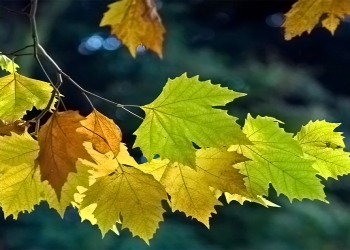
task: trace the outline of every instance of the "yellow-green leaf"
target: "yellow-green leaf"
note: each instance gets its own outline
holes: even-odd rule
[[[237,118],[228,115],[226,111],[221,109],[213,108],[213,106],[222,106],[245,94],[233,91],[218,85],[214,85],[209,81],[200,82],[197,77],[189,78],[184,74],[173,80],[169,79],[161,94],[151,103],[142,107],[146,114],[146,116],[143,122],[134,134],[137,136],[134,147],[139,147],[148,160],[152,160],[154,155],[159,154],[161,158],[168,159],[172,162],[177,162],[190,167],[195,168],[195,158],[196,150],[193,143],[202,148],[211,147],[217,148],[234,144],[249,144],[250,142],[242,132],[239,126],[236,122]]]
[[[249,114],[242,131],[247,134],[248,138],[252,141],[253,145],[246,145],[232,146],[230,150],[235,150],[252,160],[236,164],[242,174],[246,175],[246,185],[253,198],[262,195],[266,196],[268,193],[269,183],[273,185],[278,194],[283,193],[291,200],[296,199],[302,200],[303,198],[325,200],[325,195],[323,190],[323,186],[318,178],[316,177],[317,171],[312,167],[313,161],[305,158],[302,150],[298,142],[292,138],[292,134],[287,133],[278,126],[279,121],[273,118],[267,117],[258,117],[254,119]]]
[[[152,50],[162,57],[162,53],[163,35],[165,31],[158,14],[155,6],[152,0],[122,0],[108,5],[109,9],[104,15],[101,21],[100,26],[110,25],[112,30],[111,33],[117,36],[128,48],[134,58],[136,55],[136,50],[139,45],[143,45],[147,48]]]
[[[326,179],[330,177],[337,179],[337,175],[344,175],[350,173],[350,162],[349,153],[342,150],[345,148],[342,133],[333,131],[340,125],[335,123],[329,123],[323,120],[324,121],[310,121],[307,125],[302,127],[299,133],[294,137],[300,144],[307,158],[314,160],[313,167],[319,172],[317,173]]]
[[[19,68],[19,65],[15,63],[13,63],[15,62],[6,56],[0,54],[0,67],[1,69],[6,71],[10,73],[13,73],[17,71],[17,68]]]
[[[49,84],[49,83],[29,78],[16,73],[13,73],[0,78],[0,120],[4,120],[8,122],[14,122],[20,119],[25,115],[27,110],[32,110],[33,106],[39,109],[45,109],[50,99],[53,88]],[[54,109],[54,102],[51,107],[51,109]]]

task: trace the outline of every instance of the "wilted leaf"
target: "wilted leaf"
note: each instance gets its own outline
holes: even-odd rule
[[[11,123],[22,118],[27,110],[31,110],[34,106],[38,109],[42,109],[46,108],[51,96],[53,89],[49,84],[49,83],[25,77],[16,73],[14,73],[0,78],[0,120],[4,120]],[[51,109],[54,109],[54,104],[53,102]]]
[[[128,48],[134,58],[136,55],[136,50],[139,45],[143,45],[147,48],[152,50],[162,57],[162,53],[163,35],[165,31],[154,4],[152,6],[153,0],[122,0],[111,4],[108,7],[110,8],[104,15],[101,21],[100,26],[110,25],[112,30],[111,33],[117,36]]]
[[[97,164],[94,164],[86,160],[81,160],[81,163],[90,169],[94,182],[84,194],[80,209],[84,209],[92,204],[98,204],[93,213],[94,217],[103,235],[112,228],[117,222],[121,221],[123,228],[129,228],[133,235],[137,235],[148,243],[158,227],[159,222],[163,220],[162,214],[166,211],[162,208],[161,201],[167,199],[166,193],[163,186],[154,179],[152,175],[146,174],[139,170],[131,166],[125,165],[122,162],[126,160],[119,158],[127,153],[126,147],[122,144],[120,153],[115,160],[114,155],[106,156],[92,149],[91,143],[85,143],[86,149]]]
[[[75,111],[67,111],[65,112],[55,112],[46,123],[41,128],[38,135],[38,139],[40,147],[40,151],[38,159],[38,163],[40,166],[42,181],[47,180],[52,187],[54,189],[59,200],[61,196],[61,191],[63,186],[67,180],[68,174],[71,172],[76,172],[76,168],[75,165],[78,158],[91,159],[82,144],[84,141],[84,136],[76,131],[81,126],[80,122],[85,118],[81,116]]]
[[[1,120],[0,121],[0,136],[4,136],[5,135],[10,136],[11,134],[11,132],[18,134],[23,134],[25,131],[29,126],[29,124],[25,123],[26,122],[20,120],[16,121],[13,123],[8,123]]]
[[[289,40],[295,36],[301,35],[306,30],[309,34],[315,26],[322,20],[322,25],[326,28],[333,34],[340,22],[345,16],[350,14],[350,0],[298,0],[293,6],[291,10],[286,14],[286,19],[283,25],[285,29],[285,39]]]
[[[81,121],[82,127],[77,130],[77,131],[82,133],[86,135],[86,140],[91,142],[95,150],[103,154],[112,151],[116,157],[120,150],[120,145],[122,137],[121,131],[117,125],[113,121],[102,114],[95,109],[94,109],[92,113],[86,119]]]
[[[253,198],[262,195],[267,196],[270,182],[273,186],[278,194],[283,193],[291,200],[296,199],[302,200],[303,198],[325,200],[325,195],[323,190],[323,186],[318,178],[316,177],[317,171],[312,167],[313,161],[304,158],[303,152],[298,142],[293,139],[291,134],[287,133],[278,126],[279,121],[273,118],[267,117],[258,117],[254,119],[249,114],[242,131],[247,134],[248,138],[252,141],[253,145],[246,145],[232,146],[230,149],[237,151],[252,160],[236,164],[241,173],[247,176],[245,183]]]
[[[190,167],[195,168],[195,154],[196,150],[193,143],[202,148],[211,147],[221,147],[236,144],[241,144],[250,143],[236,122],[237,118],[228,115],[227,111],[215,108],[212,106],[222,106],[245,94],[236,92],[220,86],[211,84],[210,81],[200,82],[197,77],[187,78],[186,74],[183,75],[173,80],[169,80],[160,95],[151,103],[142,107],[146,114],[146,116],[143,122],[134,134],[137,136],[134,147],[140,147],[143,153],[148,160],[152,160],[154,155],[159,154],[161,158],[168,159],[172,162],[177,162]]]
[[[334,128],[338,128],[339,124],[333,123],[329,123],[325,121],[316,121],[314,122],[310,121],[307,125],[302,127],[299,133],[294,137],[300,144],[307,158],[314,160],[313,167],[319,172],[318,174],[325,178],[331,177],[337,179],[337,175],[342,175],[350,173],[350,162],[349,153],[343,151],[344,145],[343,137],[340,132],[334,132]]]

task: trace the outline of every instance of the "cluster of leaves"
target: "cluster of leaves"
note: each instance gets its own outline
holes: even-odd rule
[[[62,216],[69,205],[76,207],[82,219],[98,225],[103,235],[110,231],[118,232],[118,225],[128,229],[148,243],[153,236],[163,218],[164,209],[162,203],[168,204],[172,211],[180,211],[209,227],[210,214],[216,213],[215,206],[222,205],[218,198],[224,194],[227,202],[236,201],[242,204],[246,201],[254,202],[267,206],[278,206],[266,199],[270,183],[278,193],[286,195],[290,200],[307,198],[327,202],[320,178],[336,178],[350,172],[349,153],[344,151],[345,147],[341,133],[333,131],[340,125],[323,121],[311,121],[300,129],[295,135],[286,132],[279,126],[282,122],[270,117],[253,117],[248,114],[242,129],[236,122],[237,118],[228,115],[226,111],[215,107],[223,106],[244,94],[213,84],[209,81],[201,81],[196,77],[188,78],[185,74],[167,82],[159,96],[151,103],[141,107],[146,113],[142,123],[135,132],[136,138],[134,147],[139,147],[148,161],[142,164],[137,163],[129,154],[125,145],[121,141],[122,133],[115,123],[95,109],[85,118],[76,111],[58,111],[56,103],[60,103],[61,96],[49,83],[25,77],[16,72],[18,67],[8,56],[0,55],[0,67],[10,73],[0,79],[0,204],[6,217],[12,215],[15,219],[20,212],[31,212],[36,204],[45,201]],[[101,25],[111,25],[112,29],[135,56],[137,45],[142,44],[161,55],[164,29],[154,4],[152,0],[123,0],[110,5],[102,20]],[[300,0],[287,15],[285,26],[287,34],[300,34],[287,23],[294,23],[293,18],[311,3],[316,1],[321,6],[324,1]],[[40,115],[33,119],[25,118],[26,112],[34,108],[52,112],[51,117],[40,128]],[[342,0],[339,8],[334,4],[325,25],[334,28],[334,18],[342,18],[345,12],[336,12],[347,7],[347,1]],[[34,133],[29,134],[28,129],[31,121],[39,125]],[[323,7],[314,10],[323,12]]]

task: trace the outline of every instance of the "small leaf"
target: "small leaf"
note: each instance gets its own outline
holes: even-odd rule
[[[19,68],[19,65],[15,63],[13,63],[15,62],[6,56],[0,54],[0,67],[1,69],[6,71],[10,73],[13,73],[17,71],[17,68]]]
[[[92,204],[98,204],[93,213],[94,217],[103,235],[112,228],[116,223],[121,221],[123,228],[129,228],[133,235],[137,235],[147,243],[149,242],[158,227],[159,222],[164,220],[162,215],[165,211],[162,207],[161,200],[168,200],[163,186],[154,179],[152,175],[146,174],[131,166],[122,163],[126,159],[120,159],[121,156],[128,155],[126,147],[122,144],[120,153],[115,160],[114,155],[103,155],[93,149],[91,143],[84,143],[87,150],[97,164],[94,164],[86,160],[78,160],[89,169],[93,179],[93,183],[84,194],[83,201],[81,202],[80,209],[84,209]]]
[[[333,34],[340,22],[345,16],[350,14],[350,0],[298,0],[293,6],[291,10],[285,15],[286,19],[283,25],[282,25],[285,29],[285,39],[289,40],[295,36],[301,35],[306,30],[309,34],[312,30],[319,22],[322,17],[326,17],[322,21],[322,25],[326,28]]]
[[[61,190],[67,180],[69,172],[76,172],[76,168],[75,165],[78,158],[91,159],[82,144],[84,140],[84,136],[76,131],[81,126],[80,122],[85,118],[81,116],[75,111],[67,111],[65,112],[55,112],[46,123],[41,128],[38,135],[38,139],[40,147],[40,153],[37,161],[40,167],[42,180],[43,181],[47,180],[52,187],[54,189],[59,200],[61,196]]]
[[[41,81],[25,77],[16,73],[14,73],[0,78],[0,120],[4,120],[11,123],[15,122],[23,117],[27,110],[31,110],[34,106],[38,109],[45,109],[50,99],[53,88],[46,82]],[[51,109],[54,109],[54,102],[51,107]]]
[[[11,134],[11,132],[18,134],[23,134],[29,126],[30,125],[21,120],[15,121],[14,123],[10,123],[0,120],[0,136],[4,136],[5,135],[10,136]]]
[[[95,109],[89,115],[86,119],[81,121],[82,127],[77,130],[77,131],[82,133],[86,135],[86,140],[91,142],[95,150],[103,154],[112,151],[116,157],[120,150],[120,145],[122,137],[121,131],[117,125],[113,121],[102,114]]]
[[[153,2],[153,0],[122,0],[108,5],[109,9],[104,15],[101,21],[100,26],[110,25],[112,29],[111,33],[117,36],[128,48],[134,58],[136,55],[136,50],[139,45],[143,45],[147,48],[152,50],[162,57],[162,53],[163,35],[165,31]]]
[[[299,133],[294,137],[300,144],[307,158],[314,160],[313,167],[320,173],[317,173],[326,179],[330,177],[337,179],[338,175],[350,174],[350,162],[349,153],[343,151],[344,145],[343,137],[340,132],[334,132],[334,128],[338,128],[339,124],[333,123],[329,123],[323,120],[314,122],[310,121],[307,125],[302,127]]]
[[[230,147],[230,149],[235,150],[252,160],[236,164],[241,173],[247,176],[246,181],[246,185],[253,198],[262,195],[267,196],[270,182],[273,186],[278,194],[283,193],[291,200],[296,199],[302,200],[303,198],[325,200],[325,195],[323,190],[323,186],[318,178],[316,177],[317,171],[312,167],[313,161],[304,158],[303,152],[298,142],[293,139],[291,134],[287,133],[278,126],[279,121],[273,118],[267,117],[258,117],[254,119],[249,114],[242,131],[247,134],[248,138],[252,141],[253,145],[242,145]]]
[[[200,148],[213,147],[217,148],[234,144],[249,144],[250,142],[242,132],[239,126],[236,122],[237,118],[228,115],[226,111],[220,109],[212,108],[214,106],[222,106],[245,94],[243,94],[224,88],[219,85],[213,85],[210,81],[200,82],[197,77],[187,78],[186,74],[185,74],[173,80],[169,80],[160,95],[151,103],[142,107],[147,115],[143,122],[134,134],[137,136],[134,146],[140,148],[147,159],[151,160],[155,154],[159,154],[161,158],[168,159],[172,162],[177,162],[190,167],[195,168],[195,156],[196,150],[192,143],[197,144]]]

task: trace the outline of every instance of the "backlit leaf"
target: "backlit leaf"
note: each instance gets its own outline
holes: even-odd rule
[[[314,160],[313,167],[320,173],[317,173],[326,179],[330,177],[337,179],[337,175],[342,175],[350,173],[350,162],[349,153],[343,151],[344,145],[342,133],[333,131],[340,125],[335,123],[329,123],[323,120],[314,122],[310,121],[307,125],[302,127],[299,133],[294,137],[300,144],[307,158]]]
[[[136,55],[136,50],[139,45],[143,45],[147,48],[152,50],[162,57],[162,53],[163,35],[165,31],[153,2],[153,0],[121,0],[109,5],[109,10],[104,15],[99,26],[111,25],[111,33],[117,36],[128,48],[134,58]]]
[[[61,196],[61,190],[67,180],[69,172],[76,172],[76,168],[75,165],[78,158],[91,159],[82,144],[84,140],[84,136],[76,131],[81,126],[80,122],[85,118],[81,116],[75,111],[67,111],[65,112],[55,112],[46,123],[41,128],[38,135],[38,139],[40,147],[40,151],[38,159],[38,163],[40,167],[42,181],[47,180],[55,191],[59,200]]]
[[[298,0],[293,6],[291,10],[285,15],[286,19],[283,25],[285,29],[285,39],[289,40],[295,36],[301,35],[306,30],[309,34],[315,26],[322,20],[322,26],[326,28],[333,34],[340,22],[345,16],[350,14],[350,0]]]
[[[1,69],[6,71],[10,73],[13,73],[17,71],[17,68],[19,68],[19,65],[15,63],[13,63],[15,62],[6,56],[0,54],[0,67]]]
[[[0,78],[0,119],[9,122],[14,122],[20,119],[25,115],[27,110],[31,110],[34,106],[38,109],[45,109],[50,99],[53,88],[49,84],[49,83],[29,78],[16,73],[14,73]],[[51,109],[55,109],[52,103]]]
[[[143,153],[148,160],[152,160],[154,155],[159,154],[161,158],[169,159],[172,162],[177,162],[190,167],[195,168],[195,154],[196,150],[193,143],[202,148],[211,147],[221,147],[234,144],[241,144],[250,143],[236,122],[237,118],[228,115],[227,111],[215,108],[212,106],[222,106],[245,94],[243,94],[224,88],[219,85],[213,85],[208,81],[200,82],[197,77],[187,78],[186,74],[183,75],[173,80],[169,79],[161,94],[151,103],[142,107],[146,114],[146,116],[143,122],[134,134],[137,136],[134,147],[140,147]]]
[[[86,135],[87,139],[85,139],[93,144],[94,149],[103,154],[112,151],[116,157],[120,150],[120,145],[122,137],[121,131],[117,125],[113,121],[102,114],[95,109],[89,115],[86,119],[81,121],[82,127],[77,130],[77,131],[82,133]]]
[[[127,148],[122,144],[120,153],[115,160],[114,155],[103,155],[93,149],[91,143],[85,143],[86,149],[97,164],[94,164],[86,160],[80,160],[82,164],[89,168],[93,178],[93,183],[84,194],[80,209],[83,209],[93,204],[98,204],[93,212],[94,218],[103,235],[112,228],[116,223],[121,221],[123,228],[128,228],[133,234],[138,236],[148,243],[158,227],[159,222],[164,220],[162,214],[166,211],[162,208],[161,201],[167,199],[166,193],[163,186],[153,178],[153,176],[145,173],[131,166],[122,163],[126,159],[119,159],[123,155],[127,154]]]
[[[273,186],[278,194],[283,193],[291,200],[296,199],[302,200],[303,198],[325,200],[325,196],[322,185],[316,176],[317,172],[312,166],[313,161],[305,158],[299,143],[292,138],[292,134],[287,133],[278,126],[279,121],[273,118],[267,117],[258,117],[255,119],[248,115],[243,130],[254,145],[246,145],[232,146],[230,149],[237,151],[252,160],[236,164],[242,174],[246,175],[246,185],[253,198],[262,195],[267,196],[270,182]]]

